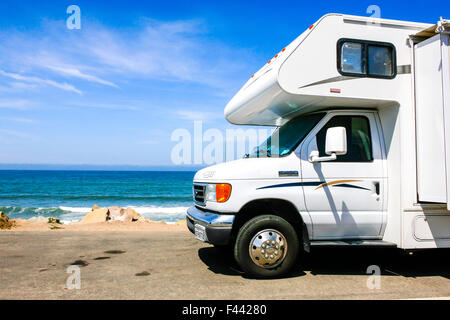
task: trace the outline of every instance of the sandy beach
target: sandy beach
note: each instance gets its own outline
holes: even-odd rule
[[[81,220],[68,223],[63,223],[60,219],[53,217],[47,217],[39,216],[28,219],[11,219],[6,215],[0,211],[1,216],[0,221],[1,222],[0,229],[7,230],[13,232],[39,232],[50,231],[54,232],[69,231],[88,231],[92,232],[107,231],[137,231],[148,232],[177,231],[186,230],[186,223],[185,219],[174,222],[157,221],[144,217],[131,208],[123,208],[116,206],[102,208],[94,204],[91,210]]]
[[[87,231],[91,232],[104,231],[135,231],[150,232],[173,231],[186,231],[186,224],[184,220],[181,220],[175,223],[158,222],[149,220],[143,221],[126,222],[120,221],[115,221],[92,223],[85,224],[81,222],[74,222],[67,224],[60,224],[44,222],[34,222],[27,219],[10,219],[16,225],[9,230],[11,232],[40,232],[49,231],[53,232],[74,231]]]

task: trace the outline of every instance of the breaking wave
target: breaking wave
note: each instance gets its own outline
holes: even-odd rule
[[[46,217],[52,217],[59,218],[64,223],[79,221],[89,212],[91,211],[91,207],[70,207],[64,206],[45,208],[10,206],[8,207],[0,207],[0,210],[6,214],[11,218],[17,218],[28,219],[39,216]],[[179,206],[174,207],[160,206],[123,206],[134,209],[137,212],[145,217],[158,221],[173,222],[184,219],[186,211],[189,207]]]

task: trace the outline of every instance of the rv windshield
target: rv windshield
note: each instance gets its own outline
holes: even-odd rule
[[[248,156],[252,158],[259,157],[281,157],[290,154],[300,143],[312,129],[323,117],[326,113],[317,113],[299,117],[291,120],[282,126],[276,129],[272,135],[262,144],[254,149]]]

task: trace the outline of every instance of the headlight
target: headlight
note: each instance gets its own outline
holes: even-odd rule
[[[221,203],[226,202],[229,198],[231,194],[231,185],[229,184],[207,184],[206,189],[206,201],[212,201]]]

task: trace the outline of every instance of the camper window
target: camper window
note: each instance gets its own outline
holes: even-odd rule
[[[379,42],[361,40],[347,39],[340,39],[338,42],[338,48],[337,64],[338,70],[342,75],[349,76],[381,78],[393,79],[396,75],[395,47],[392,44]]]
[[[366,73],[365,69],[365,65],[362,58],[363,56],[362,52],[363,50],[363,45],[359,43],[346,42],[342,45],[342,49],[341,70],[347,73],[353,73],[364,74]]]
[[[370,75],[389,76],[393,75],[392,68],[392,48],[388,47],[377,46],[369,45],[368,48],[368,71]]]

